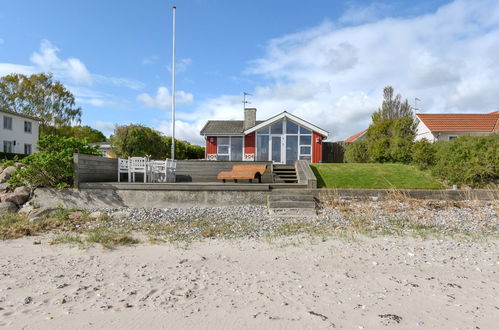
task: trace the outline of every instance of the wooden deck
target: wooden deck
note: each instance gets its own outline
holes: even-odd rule
[[[143,183],[137,182],[133,183],[123,182],[88,182],[86,183],[80,183],[79,188],[83,190],[88,189],[126,190],[159,191],[169,190],[172,191],[267,191],[277,189],[304,189],[308,186],[301,184],[290,184],[286,183],[282,184],[277,183],[273,184],[265,183],[234,183],[204,182],[158,183]]]

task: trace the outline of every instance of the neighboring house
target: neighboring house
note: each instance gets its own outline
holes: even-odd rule
[[[110,142],[96,142],[94,143],[89,143],[90,146],[94,146],[98,148],[101,153],[103,157],[112,158],[116,158],[116,155],[112,149],[111,144]]]
[[[205,158],[209,160],[236,161],[272,161],[279,164],[291,164],[300,159],[315,163],[322,162],[322,141],[328,136],[328,132],[308,122],[285,111],[264,121],[256,121],[256,108],[245,108],[244,113],[244,120],[209,120],[199,134],[204,136],[206,145]]]
[[[0,109],[0,152],[23,154],[30,154],[37,151],[36,146],[39,136],[39,131],[40,119],[30,116],[17,113],[12,111]]]
[[[415,114],[419,121],[416,132],[415,141],[426,139],[431,142],[440,141],[442,140],[447,141],[462,135],[488,135],[499,132],[499,111],[483,114]],[[348,137],[342,142],[353,142],[361,140],[366,136],[367,129]]]
[[[363,140],[367,132],[367,129],[364,130],[353,135],[344,140],[343,142],[349,143],[350,142],[360,141]]]
[[[499,132],[499,111],[495,111],[487,114],[415,114],[419,120],[417,129],[416,140],[420,140],[424,138],[431,142],[444,140],[445,141],[451,140],[462,135],[488,135]]]

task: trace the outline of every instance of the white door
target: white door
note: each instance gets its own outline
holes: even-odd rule
[[[270,160],[276,163],[280,164],[284,163],[285,158],[284,151],[285,153],[284,140],[284,136],[282,135],[272,135],[271,134],[269,144],[270,142]]]

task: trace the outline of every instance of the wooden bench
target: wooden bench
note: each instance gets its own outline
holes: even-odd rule
[[[235,183],[239,179],[248,179],[250,183],[254,179],[258,179],[261,184],[261,178],[263,174],[266,170],[267,165],[234,165],[231,171],[225,171],[221,172],[217,175],[217,179],[222,179],[224,183],[228,180],[234,180]]]

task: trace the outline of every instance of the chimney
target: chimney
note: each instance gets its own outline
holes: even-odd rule
[[[255,108],[245,108],[244,111],[244,130],[248,129],[255,126],[256,124],[256,113],[257,109]]]

